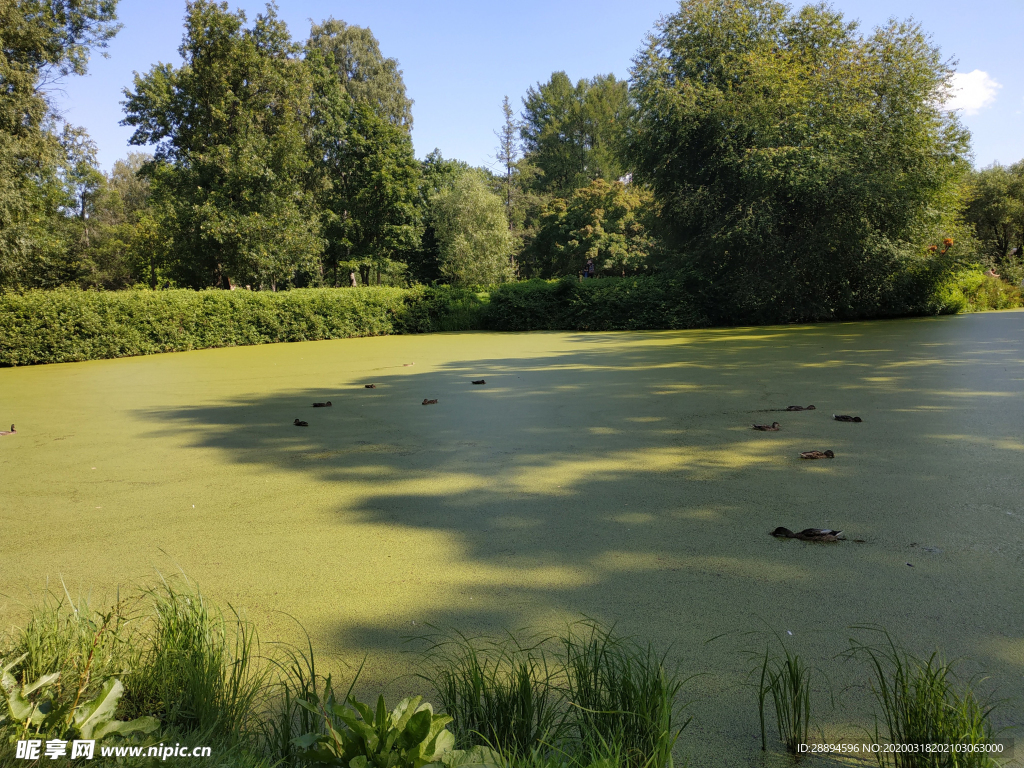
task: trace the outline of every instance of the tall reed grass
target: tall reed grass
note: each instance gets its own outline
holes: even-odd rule
[[[502,638],[472,638],[458,632],[433,636],[426,654],[429,673],[421,676],[433,686],[445,711],[454,718],[451,729],[460,749],[483,744],[508,755],[523,759],[542,745],[561,741],[565,725],[565,710],[556,671],[544,646],[551,639],[542,637],[523,642],[510,634]]]
[[[208,737],[229,740],[252,729],[262,712],[271,668],[259,662],[259,638],[253,625],[229,607],[228,614],[211,605],[197,588],[163,581],[160,586],[146,590],[144,594],[152,612],[146,627],[148,641],[137,668],[126,679],[126,698],[135,711],[159,715],[164,722],[185,734],[201,733]]]
[[[635,768],[663,768],[672,764],[672,749],[689,719],[680,723],[678,696],[684,680],[667,668],[666,657],[589,619],[569,626],[560,636],[544,637],[531,636],[525,642],[511,635],[501,638],[471,638],[457,632],[430,635],[425,661],[429,671],[421,676],[434,686],[444,710],[455,719],[451,727],[461,746],[489,745],[518,766],[574,766],[611,765]]]
[[[880,642],[874,645],[852,640],[848,656],[867,661],[873,673],[872,690],[881,711],[881,723],[876,716],[874,742],[901,745],[949,744],[977,746],[992,743],[994,735],[990,714],[996,705],[980,700],[969,685],[959,680],[955,663],[946,661],[936,652],[926,659],[915,656],[897,644],[888,633],[875,627],[860,627],[880,633]],[[946,752],[898,751],[890,754],[880,753],[877,757],[880,766],[891,765],[897,768],[993,768],[999,764],[985,752],[959,751]]]
[[[790,753],[797,754],[799,746],[808,742],[811,706],[810,691],[810,672],[797,655],[792,653],[782,643],[782,658],[772,656],[770,648],[766,648],[760,674],[758,706],[761,732],[762,750],[767,749],[766,726],[766,704],[770,695],[775,712],[779,738]]]
[[[618,636],[612,630],[590,620],[574,624],[561,639],[564,655],[568,699],[571,704],[576,735],[587,757],[592,761],[614,754],[625,766],[659,768],[672,764],[672,749],[691,718],[679,722],[678,696],[684,682],[676,672],[667,670],[667,654],[658,655],[651,644],[642,645],[630,638]]]

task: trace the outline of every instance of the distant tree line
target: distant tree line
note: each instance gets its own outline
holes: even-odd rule
[[[962,268],[987,267],[1009,282],[1024,279],[1024,162],[974,171],[969,164],[969,133],[943,105],[954,72],[919,25],[894,21],[866,35],[831,8],[811,5],[795,11],[776,0],[685,0],[658,23],[625,81],[608,74],[575,81],[562,71],[528,89],[518,114],[506,96],[493,168],[476,168],[434,152],[417,161],[411,144],[412,108],[397,60],[385,57],[371,31],[332,18],[313,24],[305,42],[294,41],[271,5],[250,24],[243,12],[206,0],[187,3],[180,65],[157,64],[125,88],[124,119],[138,148],[104,174],[97,169],[95,145],[83,129],[63,123],[47,94],[53,81],[86,71],[88,57],[117,33],[116,0],[13,0],[0,5],[0,290],[77,285],[88,288],[158,287],[284,289],[292,287],[433,283],[487,285],[527,278],[578,277],[590,263],[601,276],[669,275],[712,321],[771,322],[931,311],[936,293]]]

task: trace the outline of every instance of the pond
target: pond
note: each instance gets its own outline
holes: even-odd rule
[[[338,667],[369,654],[363,682],[370,687],[389,682],[390,697],[425,685],[399,675],[416,670],[405,639],[432,623],[471,633],[523,627],[556,629],[585,614],[665,648],[694,679],[685,688],[694,719],[678,745],[699,766],[748,764],[761,758],[755,693],[743,684],[767,638],[774,633],[829,677],[838,703],[833,712],[823,683],[814,721],[830,737],[858,735],[870,712],[866,667],[837,659],[860,624],[878,624],[916,653],[964,657],[965,673],[987,673],[999,697],[1017,696],[996,720],[1018,725],[1024,716],[1024,496],[1024,311],[965,316],[873,322],[649,333],[466,333],[342,340],[214,350],[0,371],[0,426],[15,422],[17,435],[0,437],[0,579],[5,627],[49,587],[109,600],[118,588],[179,571],[254,620],[264,640],[302,641],[296,620]],[[843,529],[848,540],[827,545],[771,537],[775,527]],[[834,450],[832,460],[801,461],[802,450]],[[775,421],[779,432],[755,432],[750,425]],[[862,423],[835,422],[833,413],[861,416]],[[813,411],[785,412],[787,405],[812,405]]]

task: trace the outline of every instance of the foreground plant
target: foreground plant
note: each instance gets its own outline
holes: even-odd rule
[[[3,690],[6,713],[0,715],[0,730],[9,729],[11,742],[34,737],[102,741],[112,736],[125,737],[155,733],[160,728],[160,721],[153,717],[143,717],[127,722],[115,719],[114,714],[125,689],[117,678],[109,678],[103,683],[97,696],[86,701],[82,695],[86,685],[81,685],[76,698],[62,703],[56,702],[54,696],[60,672],[44,675],[29,683],[19,684],[11,671],[26,659],[27,653],[0,668],[0,686]]]
[[[442,756],[454,749],[456,739],[445,727],[453,719],[446,715],[435,715],[431,705],[418,696],[402,699],[391,713],[386,709],[384,697],[380,696],[374,710],[349,695],[345,704],[339,704],[332,696],[322,703],[313,699],[301,699],[298,703],[306,709],[323,717],[324,733],[312,732],[296,737],[293,742],[305,751],[301,756],[309,761],[352,768],[421,768],[430,765],[441,765]]]
[[[967,684],[958,687],[955,663],[945,661],[936,651],[926,660],[913,655],[898,645],[886,632],[875,627],[858,627],[882,633],[884,640],[878,645],[868,645],[853,639],[847,655],[867,660],[874,674],[871,687],[882,712],[883,732],[876,717],[873,737],[876,743],[888,742],[895,745],[936,744],[978,747],[992,743],[993,731],[990,716],[995,705],[982,702]],[[923,753],[919,751],[878,753],[876,757],[880,766],[890,764],[897,768],[987,768],[999,765],[987,751],[959,751]]]
[[[772,657],[770,650],[766,649],[761,671],[759,690],[759,710],[762,744],[762,750],[766,750],[766,702],[770,693],[774,707],[779,737],[790,753],[796,754],[800,745],[807,743],[809,729],[810,707],[810,674],[797,655],[792,653],[783,645],[783,658]]]
[[[551,638],[534,636],[524,643],[511,634],[499,639],[469,637],[456,631],[435,636],[423,657],[429,672],[419,676],[433,685],[445,712],[453,717],[452,727],[458,746],[488,745],[509,756],[523,757],[542,745],[560,742],[566,726],[564,691],[560,690],[560,666],[551,664],[544,646]]]

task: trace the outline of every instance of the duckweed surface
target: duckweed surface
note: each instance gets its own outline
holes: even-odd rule
[[[430,622],[470,633],[528,626],[555,628],[584,614],[674,649],[686,673],[703,673],[687,686],[695,718],[678,745],[699,766],[762,764],[755,693],[744,684],[756,653],[773,631],[828,677],[838,709],[820,676],[813,722],[828,739],[862,736],[870,711],[866,669],[836,658],[862,623],[881,624],[916,653],[965,657],[964,672],[986,674],[998,697],[1010,697],[997,722],[1013,727],[1024,720],[1024,482],[1024,311],[932,319],[656,333],[445,334],[298,343],[0,370],[0,425],[17,424],[17,435],[0,437],[0,613],[7,627],[49,586],[108,599],[121,587],[182,569],[210,595],[247,613],[266,640],[302,640],[295,617],[338,668],[369,653],[367,686],[388,682],[391,693],[423,689],[404,640]],[[776,526],[842,528],[851,541],[817,545],[768,535]],[[800,461],[799,453],[834,449],[834,461]],[[776,421],[780,432],[757,433],[750,424]],[[860,424],[831,421],[833,412],[862,416]],[[775,411],[797,403],[817,408],[799,414]]]

